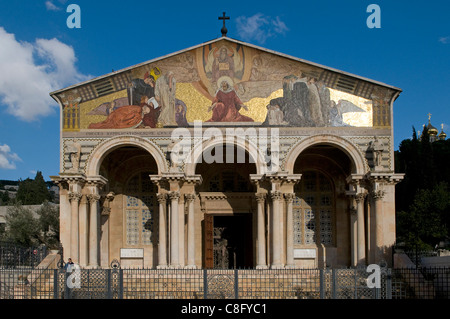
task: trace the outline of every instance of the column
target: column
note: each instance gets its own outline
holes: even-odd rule
[[[357,219],[357,265],[366,265],[365,250],[365,232],[364,209],[364,199],[366,194],[362,193],[356,194],[355,201],[356,199]]]
[[[71,256],[66,258],[71,258],[75,264],[80,262],[79,257],[79,202],[82,196],[82,194],[78,192],[69,192],[69,198],[71,205]]]
[[[351,199],[351,204],[349,209],[350,219],[350,248],[351,266],[354,267],[357,265],[357,210],[355,205],[354,204],[354,198]]]
[[[294,250],[293,227],[293,202],[295,194],[293,193],[285,193],[284,195],[286,203],[286,268],[294,268]]]
[[[99,240],[98,225],[99,213],[98,204],[100,197],[97,193],[87,195],[89,201],[90,207],[89,218],[90,216],[89,235],[89,267],[95,268],[99,266],[98,258],[99,250]]]
[[[374,200],[375,204],[375,213],[374,211],[375,217],[375,237],[374,241],[375,241],[374,251],[375,263],[380,263],[384,258],[384,252],[383,229],[383,219],[382,200],[385,194],[383,190],[372,191],[372,196]]]
[[[282,195],[280,191],[272,191],[270,194],[272,201],[273,223],[272,221],[273,236],[272,247],[273,261],[271,267],[274,269],[279,269],[283,268],[281,261],[281,246],[282,248],[281,242],[280,217],[280,201]]]
[[[265,224],[264,204],[265,200],[265,194],[261,193],[256,193],[257,207],[257,232],[258,248],[257,246],[258,252],[257,269],[267,269],[266,248]]]
[[[80,266],[84,267],[88,265],[89,257],[89,231],[88,233],[89,221],[88,217],[89,205],[88,199],[86,196],[82,196],[79,205],[79,262]]]
[[[188,240],[187,263],[188,263],[187,268],[194,269],[198,268],[197,267],[195,263],[195,234],[194,211],[194,201],[196,197],[195,194],[185,194],[185,198],[187,202],[188,206],[188,235],[187,242]]]
[[[157,268],[167,268],[167,244],[166,240],[167,218],[166,205],[167,193],[157,193],[157,197],[159,204],[159,235],[158,258],[158,264]]]
[[[172,268],[178,268],[180,264],[179,261],[179,225],[178,203],[180,195],[178,191],[171,191],[169,194],[170,201],[171,219],[171,258],[170,263]]]

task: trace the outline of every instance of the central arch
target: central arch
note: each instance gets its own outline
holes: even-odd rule
[[[240,139],[234,139],[231,141],[224,137],[215,138],[201,141],[196,143],[186,158],[185,171],[187,176],[191,176],[195,174],[197,164],[201,162],[204,152],[209,149],[217,147],[221,147],[225,145],[233,146],[240,149],[245,151],[249,156],[251,160],[255,165],[257,174],[264,174],[267,168],[266,163],[265,157],[262,151],[251,141],[239,138]]]
[[[209,155],[213,151],[218,152],[217,161],[210,163],[203,161],[197,161],[194,174],[202,176],[203,183],[197,186],[197,191],[201,199],[201,216],[202,222],[201,226],[202,236],[202,263],[204,268],[219,268],[223,269],[240,268],[253,268],[256,244],[254,231],[256,220],[255,193],[256,187],[249,177],[257,172],[257,164],[247,150],[235,144],[210,143],[202,152]],[[233,155],[234,161],[227,161],[227,155]],[[240,151],[244,151],[243,158],[237,156]]]

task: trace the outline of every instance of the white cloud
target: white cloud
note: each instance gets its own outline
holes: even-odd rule
[[[439,38],[439,42],[443,43],[444,44],[449,44],[450,42],[450,36],[446,36],[448,37],[441,37]]]
[[[62,9],[58,7],[51,1],[46,1],[45,3],[47,10],[52,11],[58,11]]]
[[[20,161],[22,161],[21,160],[18,155],[12,152],[11,151],[10,147],[6,144],[2,145],[0,145],[0,169],[15,169],[16,167],[15,162]]]
[[[269,37],[275,36],[279,34],[285,34],[285,32],[289,30],[286,25],[278,16],[274,19],[261,13],[258,13],[250,17],[241,16],[236,19],[237,29],[239,35],[244,41],[255,40],[261,44],[265,42]]]
[[[50,97],[49,93],[69,85],[86,80],[88,77],[78,72],[75,66],[76,60],[74,49],[56,39],[37,39],[35,43],[21,42],[17,41],[14,34],[8,33],[4,28],[0,27],[0,71],[0,102],[6,106],[9,113],[25,121],[32,121],[42,116],[50,115],[56,106],[55,101]]]

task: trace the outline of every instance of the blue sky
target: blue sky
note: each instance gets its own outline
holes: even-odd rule
[[[396,149],[401,140],[411,137],[413,125],[419,131],[431,112],[431,123],[439,129],[442,122],[446,131],[450,134],[450,24],[448,17],[450,2],[446,0],[412,1],[401,0],[391,1],[384,0],[260,1],[156,1],[118,0],[102,1],[72,0],[22,0],[0,2],[0,179],[15,180],[33,178],[39,169],[46,179],[59,173],[59,109],[48,93],[88,79],[172,53],[220,37],[222,24],[218,19],[224,10],[231,19],[227,23],[229,37],[399,87],[404,91],[394,104],[394,143]],[[77,3],[81,9],[81,28],[68,29],[66,21],[70,14],[66,10],[71,3]],[[370,14],[366,11],[369,4],[379,4],[381,15],[381,28],[368,28],[366,22]]]

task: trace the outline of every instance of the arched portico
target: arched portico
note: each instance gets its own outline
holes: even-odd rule
[[[285,163],[286,171],[290,174],[302,174],[302,179],[295,189],[294,218],[297,222],[294,236],[296,249],[315,250],[315,266],[353,266],[366,263],[367,241],[367,213],[364,202],[367,191],[364,183],[354,182],[357,176],[361,180],[370,171],[362,152],[351,142],[341,137],[330,135],[320,135],[305,138],[293,146],[286,158]],[[308,257],[297,261],[297,263],[307,263]]]
[[[309,147],[322,144],[334,146],[346,153],[351,160],[352,164],[352,174],[362,175],[367,173],[369,169],[364,156],[360,150],[351,142],[341,137],[333,135],[314,135],[301,140],[293,146],[287,155],[284,161],[284,165],[285,169],[288,173],[293,174],[295,162],[300,154]]]
[[[108,154],[118,148],[126,146],[134,146],[146,150],[155,159],[158,169],[158,174],[168,171],[167,160],[166,162],[165,156],[159,147],[149,140],[136,136],[125,136],[121,135],[107,140],[96,147],[91,153],[87,162],[86,171],[86,176],[95,176],[99,175],[100,167],[103,160]]]

